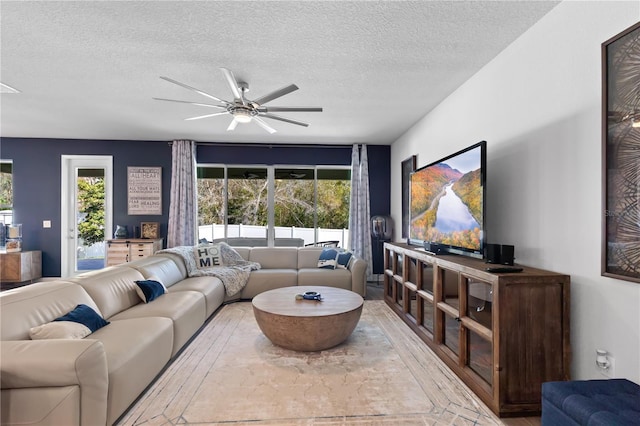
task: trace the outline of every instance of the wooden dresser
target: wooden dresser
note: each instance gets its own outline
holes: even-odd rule
[[[157,251],[163,248],[163,238],[153,239],[140,239],[128,238],[126,239],[114,239],[106,240],[106,259],[105,266],[111,266],[129,262],[152,255]]]
[[[417,247],[401,243],[384,243],[384,267],[385,301],[442,360],[499,416],[516,416],[539,415],[541,411],[541,384],[547,381],[570,380],[570,331],[569,322],[570,292],[570,276],[523,266],[523,272],[511,273],[491,273],[486,270],[487,265],[483,260],[453,255],[431,255]]]
[[[29,281],[32,282],[42,277],[42,256],[41,251],[4,252],[0,252],[0,282],[7,283],[17,283]]]

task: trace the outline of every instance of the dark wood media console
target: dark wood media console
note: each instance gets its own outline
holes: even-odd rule
[[[539,415],[541,411],[541,386],[543,382],[569,380],[571,355],[569,318],[570,298],[570,276],[520,265],[524,271],[515,273],[492,273],[485,271],[488,266],[483,260],[453,255],[431,255],[419,248],[401,243],[384,243],[384,281],[385,301],[414,331],[488,406],[496,414],[501,417]]]

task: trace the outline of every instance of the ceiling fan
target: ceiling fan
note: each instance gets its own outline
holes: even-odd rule
[[[254,122],[270,133],[276,133],[275,129],[265,122],[262,118],[268,118],[306,127],[310,124],[276,115],[272,112],[322,112],[323,108],[315,107],[266,107],[264,104],[299,89],[296,85],[292,84],[253,100],[249,100],[244,96],[249,89],[248,83],[242,81],[238,82],[232,72],[225,68],[220,68],[228,83],[234,98],[232,102],[224,100],[198,89],[164,76],[159,77],[162,79],[198,93],[219,103],[215,104],[160,98],[152,98],[156,100],[182,103],[218,109],[224,111],[188,118],[184,120],[195,120],[228,114],[232,115],[233,119],[227,129],[229,131],[234,130],[238,123],[245,123]]]

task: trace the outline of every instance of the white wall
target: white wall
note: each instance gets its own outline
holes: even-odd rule
[[[601,43],[640,20],[640,2],[593,1],[589,2],[566,1],[560,4],[394,143],[391,149],[391,187],[399,189],[391,194],[392,215],[396,223],[401,223],[401,179],[400,162],[416,153],[420,167],[484,139],[488,143],[486,219],[489,243],[515,244],[517,262],[571,275],[571,310],[572,375],[574,379],[604,378],[595,368],[595,348],[605,348],[615,359],[615,375],[640,383],[640,284],[602,277],[600,273],[602,208],[601,201]]]

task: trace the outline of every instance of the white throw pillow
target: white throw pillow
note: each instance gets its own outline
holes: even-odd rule
[[[81,339],[91,334],[91,330],[86,326],[80,323],[69,321],[56,321],[31,328],[29,333],[31,340],[52,339]]]

